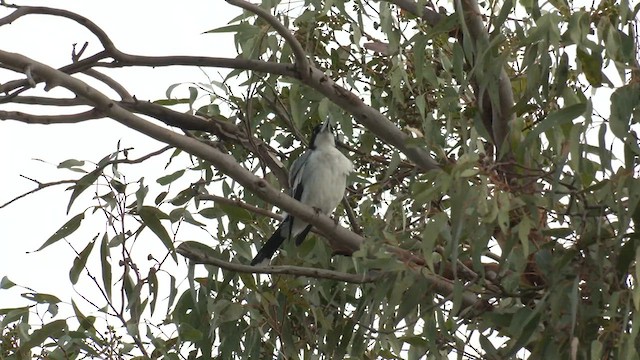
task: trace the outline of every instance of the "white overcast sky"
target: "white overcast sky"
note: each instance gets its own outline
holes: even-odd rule
[[[224,34],[202,34],[208,30],[222,26],[241,12],[222,1],[203,0],[173,1],[153,1],[149,0],[73,1],[52,0],[48,1],[20,1],[20,5],[45,6],[70,10],[89,18],[104,30],[122,51],[142,55],[194,55],[235,57],[232,37]],[[58,163],[71,158],[96,161],[114,151],[118,140],[122,140],[123,147],[135,147],[132,158],[163,147],[160,143],[129,130],[112,120],[104,119],[71,125],[29,125],[11,121],[0,121],[0,203],[4,203],[15,196],[33,188],[35,184],[19,176],[24,175],[44,182],[78,177],[78,173],[66,172],[55,168]],[[0,277],[7,276],[16,283],[32,287],[38,292],[54,294],[68,302],[71,290],[68,273],[74,254],[63,241],[41,252],[31,253],[72,216],[82,211],[90,201],[89,195],[78,200],[67,216],[66,209],[70,194],[64,187],[52,187],[23,199],[0,210]],[[0,28],[0,46],[2,50],[20,53],[57,68],[69,63],[72,44],[89,41],[90,45],[86,54],[91,54],[100,49],[97,39],[79,25],[66,19],[42,15],[32,15]],[[166,87],[179,82],[206,82],[202,70],[177,67],[157,69],[126,69],[110,73],[140,99],[164,99]],[[15,289],[11,291],[0,291],[0,308],[28,304],[19,295],[25,289]],[[40,112],[37,108],[0,104],[0,109]],[[0,69],[0,83],[15,79],[16,75]],[[87,230],[79,236],[95,236],[102,228]],[[89,239],[76,238],[75,244],[82,249]],[[146,183],[152,185],[163,172],[148,177]],[[4,17],[13,10],[0,7],[0,16]],[[215,79],[218,69],[206,69],[207,73]],[[32,159],[43,159],[45,163]]]

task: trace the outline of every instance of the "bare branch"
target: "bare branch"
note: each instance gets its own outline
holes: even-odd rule
[[[61,180],[52,182],[48,182],[44,183],[35,179],[33,179],[23,175],[20,176],[37,184],[37,187],[18,196],[1,205],[0,204],[0,209],[5,207],[20,199],[51,186],[59,185],[64,184],[75,184],[79,180]],[[134,164],[143,162],[150,158],[158,155],[172,148],[169,146],[165,146],[165,147],[136,159],[116,159],[109,161],[102,165],[102,168],[114,164]]]
[[[92,69],[88,69],[82,72],[104,83],[113,89],[120,97],[124,101],[133,101],[133,96],[129,93],[127,89],[117,82],[112,78],[96,70]]]
[[[31,14],[40,14],[64,17],[74,21],[86,28],[96,36],[105,49],[117,51],[113,43],[104,31],[93,22],[87,18],[73,12],[61,9],[42,7],[18,6],[15,11],[5,17],[0,19],[0,26],[6,25],[11,23],[23,16]]]
[[[256,153],[276,177],[281,185],[286,188],[288,187],[288,175],[282,164],[274,154],[279,153],[262,140],[256,137],[249,138],[248,134],[233,123],[218,120],[214,118],[206,119],[200,116],[178,112],[163,106],[146,101],[136,100],[132,102],[121,102],[120,105],[126,109],[158,119],[168,125],[188,130],[199,130],[214,134],[223,140],[239,144],[249,151]]]
[[[181,244],[176,248],[176,252],[196,263],[216,266],[226,270],[242,273],[269,274],[282,275],[303,276],[312,278],[333,280],[359,284],[374,282],[380,279],[383,273],[377,272],[371,272],[367,274],[351,274],[330,270],[324,269],[293,266],[254,266],[228,262],[204,253],[203,249],[204,245],[196,242],[187,242]]]
[[[80,113],[65,115],[36,115],[15,111],[0,111],[0,120],[13,120],[31,124],[43,124],[47,125],[52,124],[64,124],[77,123],[89,120],[94,120],[103,117],[101,113],[95,109],[94,109]]]
[[[12,103],[17,103],[35,105],[63,106],[74,106],[85,105],[87,103],[78,98],[54,98],[35,96],[17,96],[12,99]]]
[[[292,49],[295,57],[296,68],[300,78],[304,80],[308,76],[306,71],[309,66],[309,62],[302,46],[288,28],[287,28],[274,16],[264,9],[258,6],[243,0],[225,0],[230,4],[240,7],[255,14],[266,21],[270,25],[282,36]]]
[[[282,275],[303,276],[312,278],[333,280],[359,284],[374,282],[380,279],[385,274],[382,272],[373,271],[366,274],[350,274],[323,269],[293,266],[253,266],[233,263],[219,259],[212,252],[210,248],[203,244],[195,242],[186,242],[181,244],[176,248],[176,252],[196,263],[216,266],[226,270],[241,273],[270,274]],[[448,297],[454,294],[454,285],[451,281],[434,274],[429,273],[425,267],[420,267],[414,270],[419,272],[436,292],[446,297]],[[476,311],[485,311],[490,309],[489,305],[480,299],[474,294],[468,291],[462,291],[461,296],[462,303],[465,309]]]

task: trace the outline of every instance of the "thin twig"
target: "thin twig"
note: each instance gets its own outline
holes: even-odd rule
[[[92,69],[88,69],[82,72],[102,82],[111,88],[120,96],[123,101],[133,101],[133,97],[126,88],[112,78],[96,70]]]
[[[63,180],[45,183],[40,182],[36,180],[29,178],[23,175],[19,175],[22,177],[37,183],[37,187],[36,188],[26,192],[20,195],[15,197],[4,204],[0,205],[0,209],[6,207],[16,201],[27,196],[51,186],[66,184],[72,184],[77,182],[77,180]]]

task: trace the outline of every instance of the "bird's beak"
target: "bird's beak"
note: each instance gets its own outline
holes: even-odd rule
[[[329,131],[331,131],[332,128],[331,123],[331,119],[332,118],[328,117],[327,118],[323,124],[322,128],[321,129],[322,132]]]

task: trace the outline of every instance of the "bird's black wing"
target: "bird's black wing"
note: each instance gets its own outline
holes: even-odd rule
[[[251,266],[262,262],[266,259],[270,259],[286,239],[292,237],[293,225],[295,220],[293,216],[287,215],[281,224],[258,252],[251,262]],[[306,151],[294,161],[290,168],[289,181],[292,197],[299,201],[302,197],[304,187],[301,181],[307,159],[310,155],[310,151]],[[302,241],[309,231],[308,229],[304,229],[300,234],[296,234],[296,244]]]
[[[312,226],[310,223],[295,239],[295,242],[296,246],[299,246],[304,240],[310,231],[310,230]]]
[[[267,259],[271,259],[271,258],[275,252],[281,245],[287,237],[283,232],[290,232],[291,226],[290,226],[292,218],[287,216],[285,219],[272,235],[258,252],[251,262],[251,265],[255,265],[260,263]]]

